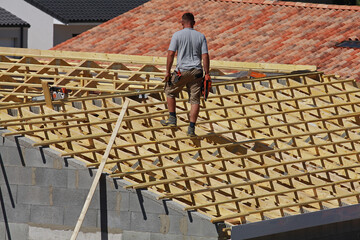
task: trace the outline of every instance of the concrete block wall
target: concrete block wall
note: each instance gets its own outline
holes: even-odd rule
[[[69,239],[78,218],[96,172],[88,169],[79,161],[70,158],[64,159],[60,157],[58,152],[48,148],[35,148],[29,139],[19,136],[15,137],[0,137],[0,240],[43,239]],[[159,201],[154,194],[146,190],[136,191],[122,188],[127,184],[125,180],[113,180],[103,175],[86,216],[78,239],[127,240],[181,240],[185,239],[198,240],[211,240],[220,239],[217,225],[211,224],[208,218],[196,212],[185,212],[180,204],[170,201]],[[1,134],[7,130],[0,130]]]

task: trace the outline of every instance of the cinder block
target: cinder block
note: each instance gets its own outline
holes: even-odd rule
[[[79,176],[78,174],[78,170],[75,170],[71,169],[66,171],[67,175],[67,188],[72,189],[78,189],[78,180]]]
[[[133,239],[140,240],[150,240],[151,233],[147,232],[133,231],[124,231],[123,233],[122,240],[135,240]]]
[[[67,187],[67,172],[63,170],[44,168],[37,168],[36,173],[36,185],[39,186],[50,186],[50,185],[54,187]]]
[[[83,207],[69,206],[71,205],[64,207],[64,225],[67,226],[75,226],[80,215],[82,208]],[[98,211],[93,209],[88,209],[82,225],[84,227],[97,227],[97,225]]]
[[[123,233],[109,233],[108,236],[108,240],[120,240],[120,239],[122,240],[123,238]]]
[[[124,185],[123,182],[119,182],[119,179],[115,179],[108,176],[106,176],[106,179],[108,191],[124,192],[127,193],[134,191],[133,192],[135,191],[131,189],[125,189],[125,187],[123,187],[128,185]],[[128,182],[129,184],[131,183],[129,182]],[[124,181],[126,180],[121,180]]]
[[[133,190],[125,189],[124,187],[130,184],[131,183],[127,181],[122,179],[113,179],[109,177],[107,178],[108,182],[111,182],[111,185],[110,185],[112,190],[114,190],[122,192],[136,192]]]
[[[0,209],[0,221],[5,221],[5,215],[6,215],[7,220],[8,222],[17,223],[28,223],[30,219],[30,205],[18,204],[14,205],[16,206],[14,207],[10,204],[5,203],[5,214]]]
[[[71,170],[82,169],[86,168],[85,164],[84,163],[74,159],[67,157],[61,157],[58,161],[62,163],[62,168],[66,169],[67,170]],[[80,163],[78,164],[76,164],[75,161],[78,162]]]
[[[0,220],[0,240],[16,239],[28,239],[28,236],[29,228],[27,224],[15,223],[8,223],[6,226],[5,222],[1,222]]]
[[[107,198],[107,202],[108,210],[117,211],[129,211],[130,203],[130,193],[128,192],[108,191]]]
[[[163,226],[164,225],[163,221],[167,218],[169,222],[168,230],[167,232],[168,234],[179,235],[183,235],[183,233],[186,233],[186,227],[188,226],[183,226],[183,224],[182,222],[186,217],[183,216],[173,215],[160,215],[160,219],[163,216],[163,219],[161,222]],[[167,217],[165,218],[164,218],[165,216]],[[164,229],[164,227],[161,228]],[[185,227],[185,231],[184,229]]]
[[[42,150],[45,156],[51,158],[53,160],[57,159],[58,160],[62,160],[62,157],[61,157],[59,152],[55,150],[48,147],[43,147]]]
[[[0,240],[5,240],[7,235],[6,227],[5,226],[5,222],[2,220],[0,220]]]
[[[0,148],[1,146],[10,147],[15,147],[17,146],[13,138],[12,139],[7,137],[2,137],[2,133],[6,132],[4,131],[0,131]]]
[[[131,213],[127,211],[118,212],[108,211],[107,212],[107,223],[108,229],[125,230],[130,230],[131,221]],[[101,229],[101,225],[102,217],[104,218],[105,217],[100,214],[103,214],[99,211],[98,210],[97,227]]]
[[[9,227],[11,235],[11,239],[28,239],[29,228],[28,224],[13,223],[9,223]]]
[[[68,188],[81,189],[90,189],[92,183],[95,175],[95,172],[91,177],[89,170],[87,169],[80,169],[76,170],[69,170],[67,171],[68,177],[67,175]]]
[[[64,223],[64,216],[63,209],[62,207],[48,206],[37,206],[33,205],[32,207],[31,205],[31,210],[30,221],[38,224],[63,225]]]
[[[40,205],[49,205],[50,203],[50,195],[49,187],[28,186],[24,186],[20,185],[18,186],[17,203],[27,204]]]
[[[140,212],[131,212],[131,222],[130,229],[131,231],[146,232],[159,232],[161,227],[160,218],[158,214],[152,214],[148,213],[147,212],[146,217],[144,220],[144,215]]]
[[[2,198],[5,204],[14,205],[16,204],[17,194],[17,185],[8,185],[0,183],[0,199]]]
[[[88,190],[80,189],[57,188],[56,188],[53,188],[53,205],[62,207],[69,206],[80,206],[80,207],[84,205],[88,192]]]
[[[56,230],[49,228],[43,228],[30,226],[29,231],[29,240],[47,240],[51,239],[62,240],[67,240],[71,238],[72,232],[71,230]],[[101,232],[97,231],[82,232],[83,229],[81,229],[77,237],[77,240],[97,240],[102,239]],[[122,233],[109,233],[106,239],[111,240],[122,240]],[[137,239],[132,239],[135,240]]]
[[[15,139],[16,144],[18,144],[23,148],[33,148],[33,145],[34,141],[28,138],[21,136],[14,136],[14,141]]]
[[[52,168],[53,166],[52,161],[48,161],[45,156],[45,154],[42,154],[40,150],[37,148],[32,147],[30,148],[23,148],[23,154],[25,163],[27,167],[38,167],[40,168],[45,167]]]
[[[66,158],[63,158],[64,163],[64,167],[72,169],[85,169],[87,168],[85,163],[77,160],[73,158],[69,157],[64,157]],[[55,151],[54,149],[53,151]]]
[[[145,191],[141,191],[140,197],[139,199],[139,195],[136,192],[131,194],[130,195],[130,206],[129,211],[136,212],[142,212],[142,208],[146,210],[144,212],[149,213],[166,214],[165,208],[162,202],[163,201],[154,200],[150,198],[149,198],[144,194],[142,193]]]
[[[164,208],[166,214],[170,215],[183,216],[187,216],[187,213],[183,210],[184,206],[178,203],[171,200],[163,200],[163,201],[155,199],[157,200],[155,201],[159,201]]]
[[[9,184],[26,185],[32,185],[32,176],[33,172],[32,168],[17,166],[5,166],[5,173],[8,180]],[[0,178],[1,180],[1,176]]]
[[[143,201],[147,204],[150,204],[151,202],[156,203],[158,203],[162,210],[155,211],[155,209],[153,209],[154,213],[164,214],[164,213],[173,215],[177,215],[182,216],[187,214],[183,211],[183,206],[178,203],[171,201],[160,201],[157,199],[158,195],[152,192],[145,190],[141,190],[141,194],[144,199],[147,199]],[[136,190],[129,189],[130,192],[136,194]]]
[[[96,174],[96,170],[95,172],[94,170],[85,168],[86,169],[83,169],[79,170],[79,177],[78,188],[83,189],[90,189],[91,186],[94,178]]]
[[[109,211],[129,211],[130,201],[130,196],[129,192],[108,191],[107,190],[106,201],[106,206]],[[91,204],[91,208],[97,209],[101,209],[100,202],[100,193],[99,186],[98,186],[95,193]]]
[[[150,240],[181,240],[188,239],[185,236],[179,235],[168,234],[156,233],[151,233],[150,236]],[[192,238],[191,240],[193,240]]]
[[[213,237],[218,236],[216,225],[205,219],[200,219],[199,217],[193,216],[192,218],[192,222],[188,221],[188,235],[190,236],[209,237]]]
[[[0,156],[2,161],[5,166],[23,166],[23,164],[22,159],[16,146],[0,146]]]
[[[50,239],[63,240],[67,240],[71,238],[72,231],[68,230],[57,230],[50,228],[46,228],[34,226],[30,226],[29,229],[29,235],[28,240],[46,240]],[[50,237],[51,235],[51,239]]]

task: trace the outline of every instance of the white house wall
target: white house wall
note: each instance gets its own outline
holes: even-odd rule
[[[27,47],[34,49],[48,49],[53,47],[53,17],[45,13],[31,5],[27,3],[23,0],[0,0],[0,6],[25,21],[29,23],[31,26],[28,31],[28,42]]]

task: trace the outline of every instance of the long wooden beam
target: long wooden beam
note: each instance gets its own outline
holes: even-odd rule
[[[115,54],[97,53],[77,52],[65,51],[43,50],[8,48],[0,47],[0,55],[9,56],[20,56],[44,58],[54,58],[69,59],[80,60],[85,59],[93,61],[115,62],[132,63],[141,64],[145,64],[166,65],[166,57],[155,57],[145,56],[129,55]],[[314,71],[318,68],[316,66],[308,65],[298,65],[282,64],[260,63],[232,62],[213,60],[211,64],[213,68],[240,69],[252,69],[254,70],[259,69],[271,71],[286,71],[290,72],[300,70],[307,70]]]

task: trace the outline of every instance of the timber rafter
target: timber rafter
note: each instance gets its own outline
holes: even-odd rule
[[[359,203],[360,149],[360,93],[353,80],[339,80],[333,76],[314,71],[306,73],[289,74],[255,79],[237,79],[223,75],[235,70],[239,71],[247,68],[234,63],[219,63],[217,68],[213,67],[214,78],[213,90],[207,101],[202,100],[197,128],[198,138],[187,138],[186,133],[190,108],[185,91],[181,93],[177,106],[178,128],[162,127],[159,121],[167,117],[166,101],[163,91],[164,62],[156,59],[125,56],[119,56],[117,60],[112,55],[106,60],[104,55],[94,54],[92,58],[84,53],[88,58],[72,58],[67,55],[49,51],[41,54],[18,51],[12,54],[20,59],[11,59],[4,49],[0,49],[1,60],[0,89],[1,98],[0,113],[0,126],[11,130],[6,135],[21,134],[35,141],[34,146],[49,146],[61,152],[61,156],[71,156],[86,163],[90,167],[97,167],[105,150],[125,98],[130,100],[119,134],[110,152],[105,171],[113,178],[123,178],[131,183],[128,188],[146,188],[158,194],[160,199],[170,199],[183,203],[185,210],[197,210],[211,217],[213,222],[224,221],[231,225],[241,224],[347,205]],[[67,101],[53,101],[54,109],[47,107],[45,102],[30,102],[30,96],[42,94],[41,81],[46,81],[72,89],[73,93]]]

